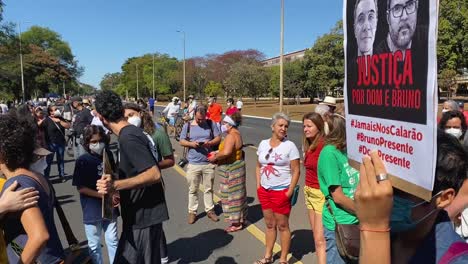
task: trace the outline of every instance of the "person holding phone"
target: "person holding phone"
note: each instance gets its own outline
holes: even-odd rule
[[[210,219],[215,222],[220,220],[214,211],[213,192],[213,188],[215,172],[215,165],[209,162],[208,157],[209,153],[213,151],[213,147],[218,145],[221,139],[219,130],[215,123],[206,119],[207,107],[201,105],[196,108],[194,120],[185,124],[181,131],[180,142],[181,146],[188,148],[187,158],[189,163],[187,167],[187,177],[189,185],[188,221],[189,225],[195,223],[198,207],[198,189],[201,182],[204,187],[204,197],[205,211]]]

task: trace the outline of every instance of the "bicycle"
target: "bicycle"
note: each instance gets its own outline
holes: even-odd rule
[[[184,126],[186,123],[191,121],[191,119],[189,115],[185,113],[179,113],[174,127],[175,127],[175,132],[174,137],[176,141],[179,141],[180,139],[180,135]]]

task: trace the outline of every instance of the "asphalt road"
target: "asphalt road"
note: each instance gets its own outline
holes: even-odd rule
[[[163,175],[166,185],[166,196],[171,218],[164,225],[169,249],[170,263],[203,263],[238,264],[251,263],[264,255],[264,233],[265,227],[255,188],[255,175],[256,151],[254,147],[246,148],[247,176],[247,188],[249,207],[248,220],[251,224],[242,231],[227,235],[223,230],[227,225],[222,221],[215,223],[208,219],[203,211],[203,199],[200,192],[199,220],[193,225],[187,225],[187,185],[184,170],[177,166],[163,171]],[[298,202],[291,213],[290,224],[292,236],[290,263],[316,263],[312,233],[308,221],[307,211],[304,204],[304,198],[301,190]],[[57,169],[53,164],[51,175],[57,194],[58,199],[63,207],[74,232],[79,241],[86,246],[86,241],[78,193],[71,183],[71,176],[66,176],[69,180],[63,184],[56,179]],[[261,139],[265,139],[271,136],[270,121],[261,119],[245,118],[241,131],[245,142],[257,145]],[[288,135],[300,148],[301,132],[300,124],[292,123]],[[74,164],[73,158],[67,158],[66,169],[67,175],[72,175]],[[175,140],[172,140],[177,162],[182,149]],[[64,247],[68,245],[57,217],[56,222]],[[304,173],[302,167],[300,185],[304,187]],[[217,194],[219,189],[218,179],[216,179],[214,189]],[[217,205],[217,212],[222,218],[222,209]],[[275,253],[280,250],[278,244],[275,248]]]
[[[253,118],[244,116],[242,119],[242,125],[240,126],[240,130],[243,136],[243,139],[246,144],[253,144],[254,146],[258,146],[261,140],[271,137],[271,128],[270,130],[271,123],[271,119],[263,118]],[[290,140],[294,142],[299,149],[302,144],[302,124],[297,122],[291,122],[289,127],[287,136]],[[161,111],[165,108],[156,105],[155,113],[159,118],[159,111]]]

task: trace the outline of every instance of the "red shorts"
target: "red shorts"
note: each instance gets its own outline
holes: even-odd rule
[[[262,210],[271,210],[275,213],[285,215],[289,215],[291,211],[291,206],[290,199],[286,195],[288,188],[281,190],[268,190],[262,187],[257,190],[257,194]]]

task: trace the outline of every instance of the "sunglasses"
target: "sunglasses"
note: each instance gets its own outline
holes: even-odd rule
[[[273,148],[270,148],[268,152],[265,157],[265,160],[268,160],[269,159],[271,152],[272,154]]]

